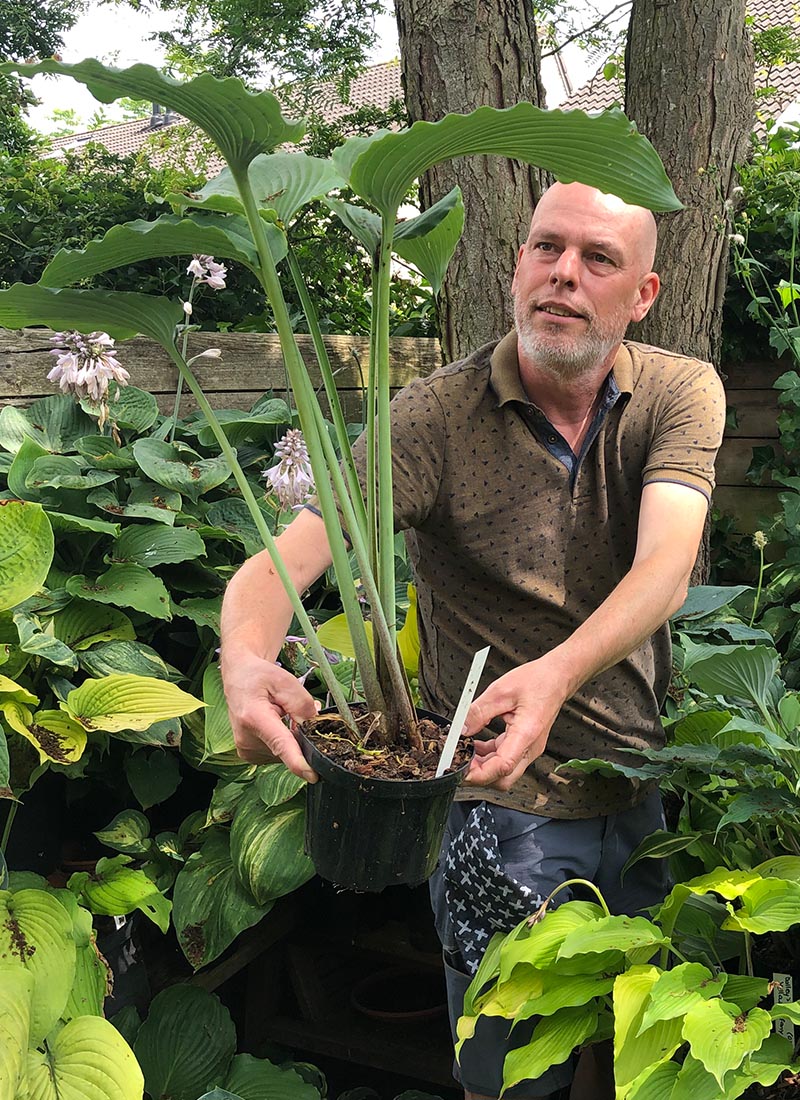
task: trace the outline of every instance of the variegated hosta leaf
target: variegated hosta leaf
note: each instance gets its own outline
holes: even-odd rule
[[[120,812],[105,828],[94,833],[97,838],[102,843],[124,854],[133,855],[144,855],[148,853],[153,845],[150,836],[150,824],[145,815],[135,810],[127,809]]]
[[[26,1069],[34,980],[32,975],[21,967],[0,963],[0,1100],[13,1100],[23,1092],[20,1088]]]
[[[54,544],[52,528],[47,516],[39,504],[11,500],[2,502],[0,509],[0,611],[13,607],[34,594],[44,583],[53,558]]]
[[[223,690],[220,670],[218,664],[209,664],[206,669],[203,678],[203,698],[206,705],[205,715],[203,760],[208,759],[220,754],[235,751],[235,744]]]
[[[76,962],[76,950],[71,917],[58,900],[42,889],[21,889],[14,892],[0,892],[0,965],[20,967],[29,973],[33,981],[30,1033],[31,1044],[36,1045],[47,1036],[62,1014],[74,981]]]
[[[84,728],[62,711],[52,710],[42,710],[32,715],[24,728],[15,727],[39,752],[40,762],[47,760],[63,765],[73,763],[79,760],[83,754],[87,743],[87,736]]]
[[[111,1023],[96,1016],[84,1016],[71,1020],[48,1044],[48,1053],[31,1052],[28,1061],[28,1093],[25,1100],[142,1100],[144,1082],[142,1072],[130,1047]]]
[[[128,729],[145,730],[154,722],[185,715],[203,706],[202,702],[170,683],[153,678],[123,674],[108,676],[100,680],[88,680],[67,695],[66,708],[69,714],[88,729],[101,729],[111,732]]]
[[[194,1100],[205,1091],[224,1079],[236,1048],[236,1032],[228,1011],[215,996],[197,987],[186,985],[177,985],[166,989],[153,999],[148,1017],[140,1029],[134,1045],[135,1052],[144,1073],[147,1092],[152,1097],[168,1097],[172,1100]]]
[[[244,794],[237,807],[231,830],[231,854],[239,878],[260,905],[275,899],[296,889],[314,875],[314,866],[304,850],[305,812],[303,795],[296,796],[293,800],[267,809],[253,784]]]
[[[240,933],[260,920],[272,907],[272,901],[259,905],[236,877],[230,853],[230,840],[227,831],[213,829],[201,849],[192,855],[178,874],[173,895],[173,920],[178,940],[187,959],[194,969],[208,964],[220,955]]]
[[[275,806],[287,802],[306,786],[306,781],[290,772],[281,762],[260,766],[256,774],[255,787],[262,801],[268,806]]]
[[[81,651],[101,642],[116,640],[136,640],[135,628],[126,614],[117,608],[75,598],[61,611],[53,617],[53,627],[55,635],[72,649]]]
[[[95,873],[76,872],[69,879],[67,886],[91,912],[100,915],[126,915],[138,908],[165,933],[169,925],[171,904],[156,888],[154,884],[143,871],[130,868],[131,857],[120,855],[112,858],[104,858],[98,861]]]

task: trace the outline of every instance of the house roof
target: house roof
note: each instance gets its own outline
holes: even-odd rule
[[[800,100],[800,61],[787,61],[768,70],[757,70],[755,76],[756,90],[771,90],[757,99],[757,117],[756,130],[763,134],[766,120],[782,120],[782,116]],[[624,101],[624,86],[619,78],[604,79],[602,65],[596,73],[561,104],[562,109],[567,110],[576,108],[588,111],[599,111]],[[758,6],[752,10],[755,31],[774,27],[793,26],[800,35],[800,0],[758,0]]]

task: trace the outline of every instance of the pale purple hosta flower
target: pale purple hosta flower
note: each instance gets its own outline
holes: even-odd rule
[[[48,379],[57,383],[63,393],[72,393],[79,398],[89,398],[96,403],[103,403],[107,401],[109,383],[114,380],[121,386],[127,386],[130,376],[114,356],[114,340],[105,332],[96,332],[86,335],[74,331],[54,333],[51,342],[60,345],[50,353],[58,358],[56,365],[47,375]]]
[[[308,453],[301,430],[289,429],[275,447],[275,455],[281,460],[277,465],[263,471],[262,475],[267,481],[271,489],[277,496],[283,509],[288,510],[303,504],[315,489]]]
[[[214,290],[224,289],[226,285],[227,268],[222,264],[214,260],[213,256],[195,254],[187,269],[187,273],[192,275],[196,281],[204,283]]]

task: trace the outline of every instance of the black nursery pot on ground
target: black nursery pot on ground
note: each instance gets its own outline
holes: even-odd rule
[[[382,779],[361,775],[327,758],[300,730],[300,742],[304,756],[320,777],[318,783],[307,785],[305,847],[319,875],[340,887],[365,892],[378,892],[391,885],[418,885],[429,878],[436,866],[448,813],[456,791],[469,765],[469,758],[437,779]],[[425,711],[417,711],[419,718],[428,718],[446,731],[449,721]]]

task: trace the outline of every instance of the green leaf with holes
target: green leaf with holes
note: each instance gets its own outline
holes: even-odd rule
[[[122,607],[130,607],[158,619],[171,619],[169,595],[163,582],[143,566],[125,563],[111,566],[105,573],[95,578],[88,578],[79,574],[68,579],[66,586],[69,593],[82,599]]]
[[[205,546],[198,533],[186,527],[167,530],[163,525],[145,524],[127,526],[106,557],[109,563],[131,562],[149,568],[168,563],[178,563],[202,556],[205,552]]]
[[[0,507],[0,611],[11,608],[27,599],[42,587],[49,571],[54,551],[54,540],[52,528],[45,512],[39,504],[16,501],[4,501]]]
[[[223,483],[231,475],[225,456],[204,459],[189,447],[180,447],[163,441],[148,438],[137,440],[133,446],[134,454],[143,472],[156,483],[195,500],[211,489]]]

